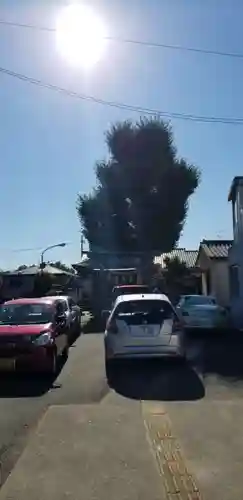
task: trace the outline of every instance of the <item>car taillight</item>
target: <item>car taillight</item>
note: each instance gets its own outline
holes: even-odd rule
[[[113,320],[109,320],[107,323],[106,328],[107,333],[112,334],[116,334],[118,333],[118,329],[116,323],[117,322]]]

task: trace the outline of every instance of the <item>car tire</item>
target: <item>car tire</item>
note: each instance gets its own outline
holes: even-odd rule
[[[114,369],[115,365],[114,360],[109,359],[105,358],[105,367],[107,382],[110,387],[112,387],[113,383],[114,375]]]
[[[62,353],[62,359],[65,363],[67,361],[69,354],[69,347],[67,344]]]
[[[182,367],[186,364],[187,358],[186,359],[186,354],[183,354],[181,355],[176,358],[176,363],[177,365]]]
[[[58,358],[56,349],[52,349],[54,350],[50,353],[47,365],[44,370],[44,374],[49,377],[53,377],[56,375],[58,366]]]
[[[81,331],[81,320],[78,320],[75,325],[74,332],[75,330],[75,335],[78,337],[80,335]]]

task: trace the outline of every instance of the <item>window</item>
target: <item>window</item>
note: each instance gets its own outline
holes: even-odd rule
[[[58,303],[57,301],[56,307],[56,311],[57,315],[61,315],[65,314],[65,305],[67,306],[64,301],[59,301]]]
[[[62,300],[61,302],[63,309],[63,311],[67,311],[68,309],[68,304],[67,300]]]
[[[185,305],[191,306],[204,305],[215,305],[216,303],[215,299],[213,297],[201,295],[196,296],[196,295],[194,296],[186,296],[185,299]]]
[[[68,299],[68,304],[70,309],[71,309],[76,305],[74,301],[70,296]]]
[[[161,323],[165,320],[169,319],[173,319],[176,315],[174,311],[169,302],[161,300],[133,300],[121,302],[114,311],[114,319],[125,321],[129,325],[138,325],[146,321],[147,324]]]
[[[18,303],[14,304],[3,304],[0,308],[0,324],[16,325],[17,324],[25,325],[30,324],[43,324],[51,322],[53,317],[53,308],[51,304],[35,303],[25,303],[21,304]]]
[[[237,298],[239,295],[240,291],[239,274],[239,270],[238,266],[237,266],[233,265],[235,266],[230,266],[229,270],[230,284],[230,289],[231,295],[233,298]]]

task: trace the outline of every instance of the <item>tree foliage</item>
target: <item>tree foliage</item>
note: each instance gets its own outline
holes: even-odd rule
[[[181,260],[177,257],[171,258],[171,260],[168,256],[165,260],[166,267],[165,272],[165,279],[168,286],[180,284],[188,277],[190,276],[190,272],[185,263],[180,261]]]
[[[24,270],[27,269],[28,266],[23,264],[24,265],[20,265],[17,269],[17,270],[15,271],[20,272]]]
[[[109,157],[107,161],[98,162],[95,169],[97,184],[93,191],[87,195],[79,195],[77,207],[79,219],[85,236],[89,242],[91,249],[100,248],[110,251],[128,251],[168,252],[175,246],[178,241],[187,216],[189,198],[194,192],[200,181],[200,171],[184,159],[178,157],[171,127],[158,118],[146,119],[142,118],[136,124],[128,121],[113,125],[106,134],[106,142],[109,152]]]

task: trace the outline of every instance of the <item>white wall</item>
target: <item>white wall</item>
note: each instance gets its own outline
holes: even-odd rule
[[[216,298],[219,304],[223,306],[228,306],[230,301],[229,278],[229,274],[228,261],[226,260],[222,261],[218,260],[213,260],[211,267],[211,279],[212,293]]]

